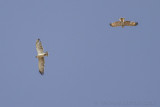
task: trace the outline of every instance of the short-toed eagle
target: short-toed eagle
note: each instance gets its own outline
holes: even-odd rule
[[[41,39],[37,39],[36,44],[36,48],[38,55],[35,57],[38,58],[38,62],[39,60],[38,65],[40,74],[43,75],[44,73],[44,65],[45,63],[44,56],[48,56],[48,52],[46,51],[47,52],[43,52],[43,49],[42,44],[40,40]]]
[[[125,18],[121,18],[118,20],[121,20],[116,22],[110,23],[110,26],[114,27],[121,26],[122,26],[123,29],[125,25],[126,26],[134,26],[138,25],[138,22],[125,21],[124,22]]]

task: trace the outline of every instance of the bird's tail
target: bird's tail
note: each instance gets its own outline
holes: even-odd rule
[[[46,51],[45,56],[48,56],[48,51]]]

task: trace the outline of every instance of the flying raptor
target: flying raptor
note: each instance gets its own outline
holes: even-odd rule
[[[126,26],[134,26],[138,25],[138,22],[126,21],[125,22],[125,18],[120,18],[119,20],[121,21],[117,21],[109,24],[111,25],[109,26],[115,27],[122,26],[123,29],[125,25]]]
[[[41,39],[37,39],[36,44],[36,48],[38,55],[35,57],[38,58],[38,65],[40,74],[43,75],[44,73],[44,65],[45,63],[44,56],[48,56],[48,52],[46,51],[45,53],[43,50],[42,44],[40,40]]]

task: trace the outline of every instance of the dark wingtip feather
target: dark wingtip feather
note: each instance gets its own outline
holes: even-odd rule
[[[135,22],[135,25],[138,25],[138,22]]]
[[[43,75],[44,75],[44,72],[39,71],[40,74]]]
[[[108,24],[111,26],[112,26],[112,23]]]
[[[41,42],[41,41],[38,37],[38,41]]]

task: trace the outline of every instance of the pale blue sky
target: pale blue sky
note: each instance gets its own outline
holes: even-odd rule
[[[160,23],[160,1],[158,0],[0,0],[0,50],[1,59],[0,63],[1,67],[0,84],[0,107],[125,107],[160,107],[160,58],[160,31],[159,27]],[[49,57],[45,58],[46,63],[44,76],[41,76],[38,71],[38,61],[35,57],[37,54],[35,44],[37,38],[41,39],[45,51],[49,51]],[[119,27],[115,28],[110,27],[108,23],[116,21],[121,17],[125,17],[127,20],[138,21],[139,25],[135,27],[127,27],[123,28]]]

